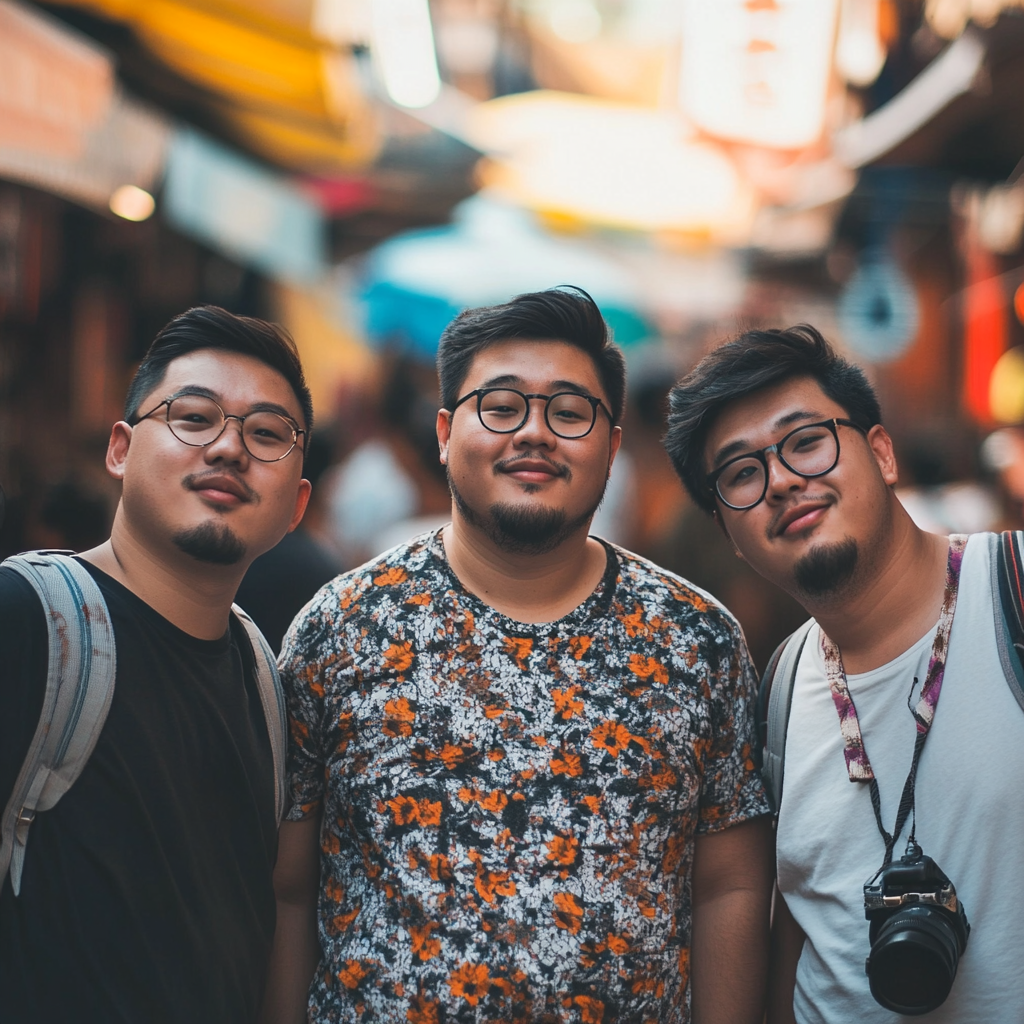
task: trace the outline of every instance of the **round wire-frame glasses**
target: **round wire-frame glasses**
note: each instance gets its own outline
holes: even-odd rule
[[[225,413],[220,404],[208,396],[189,394],[167,397],[148,412],[135,420],[136,424],[150,417],[160,409],[166,406],[166,423],[173,436],[182,443],[194,447],[206,447],[215,442],[223,433],[230,419],[238,420],[242,444],[251,457],[262,462],[276,462],[286,458],[297,445],[299,436],[307,434],[293,420],[271,410],[257,410],[242,416]]]
[[[548,395],[536,393],[529,394],[510,388],[480,388],[469,392],[454,403],[452,411],[476,396],[478,420],[488,431],[500,434],[513,433],[522,428],[529,418],[530,400],[545,400],[544,417],[549,430],[562,439],[581,439],[591,432],[596,422],[598,407],[603,408],[611,421],[611,414],[600,398],[573,391],[563,391]]]
[[[733,510],[744,511],[756,507],[766,496],[769,479],[767,453],[773,452],[787,470],[806,479],[821,477],[831,472],[838,463],[840,452],[838,426],[847,426],[866,433],[863,427],[848,419],[833,418],[825,421],[798,426],[778,441],[757,451],[746,452],[731,459],[706,476],[706,483],[713,495]]]

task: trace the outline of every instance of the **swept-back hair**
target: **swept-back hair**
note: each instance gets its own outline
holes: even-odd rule
[[[313,425],[313,406],[295,343],[284,327],[259,319],[235,315],[219,307],[207,305],[193,308],[175,317],[159,332],[147,351],[129,386],[125,403],[125,420],[133,426],[140,414],[139,404],[163,381],[168,366],[172,361],[191,352],[205,349],[224,350],[251,356],[280,373],[290,385],[301,407],[307,439],[311,436]]]
[[[621,350],[610,338],[607,325],[597,305],[587,292],[575,286],[561,286],[553,289],[520,295],[501,305],[464,310],[450,323],[441,336],[436,362],[442,407],[450,410],[454,407],[474,357],[491,344],[511,340],[548,340],[561,341],[585,351],[594,362],[609,402],[613,423],[618,423],[623,413],[626,393],[626,367]]]
[[[792,378],[809,377],[816,381],[824,393],[844,409],[848,418],[866,430],[882,421],[878,397],[861,369],[840,356],[814,327],[804,324],[784,330],[758,330],[746,332],[709,353],[670,391],[668,426],[663,442],[675,469],[693,500],[709,514],[715,511],[715,497],[706,485],[705,440],[724,405]]]

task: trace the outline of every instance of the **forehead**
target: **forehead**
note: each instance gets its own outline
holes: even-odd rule
[[[846,410],[823,392],[819,384],[813,378],[801,377],[785,381],[728,403],[723,407],[709,429],[704,446],[705,462],[708,469],[732,455],[761,448],[773,443],[787,431],[803,424],[846,415]]]
[[[252,356],[218,349],[202,349],[177,357],[167,365],[163,378],[146,399],[159,400],[189,386],[198,386],[210,390],[227,411],[244,410],[262,404],[282,406],[299,423],[304,422],[300,405],[289,383],[281,373]]]
[[[573,386],[607,400],[595,362],[588,353],[575,346],[561,340],[529,340],[516,339],[493,343],[475,355],[470,365],[461,393],[482,387],[505,384],[524,390],[544,389],[556,384],[558,388]]]

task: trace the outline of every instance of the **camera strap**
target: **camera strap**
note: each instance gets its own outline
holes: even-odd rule
[[[821,641],[828,682],[839,718],[848,775],[851,782],[867,782],[878,829],[885,843],[885,858],[883,869],[891,863],[895,843],[914,807],[914,797],[917,769],[923,747],[932,723],[941,691],[951,629],[956,605],[963,554],[968,539],[966,535],[951,535],[942,608],[932,647],[928,670],[918,703],[911,709],[917,728],[912,763],[903,788],[894,829],[891,835],[883,825],[878,784],[867,754],[854,702],[850,693],[839,647],[822,632]],[[909,838],[914,841],[915,822]]]

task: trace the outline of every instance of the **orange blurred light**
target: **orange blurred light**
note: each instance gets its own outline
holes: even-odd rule
[[[149,218],[155,210],[155,200],[148,192],[134,185],[124,185],[116,189],[110,198],[109,203],[110,210],[118,216],[130,221],[137,222],[143,221]]]
[[[1014,301],[1014,309],[1019,322],[1024,326],[1024,282],[1015,290]]]

